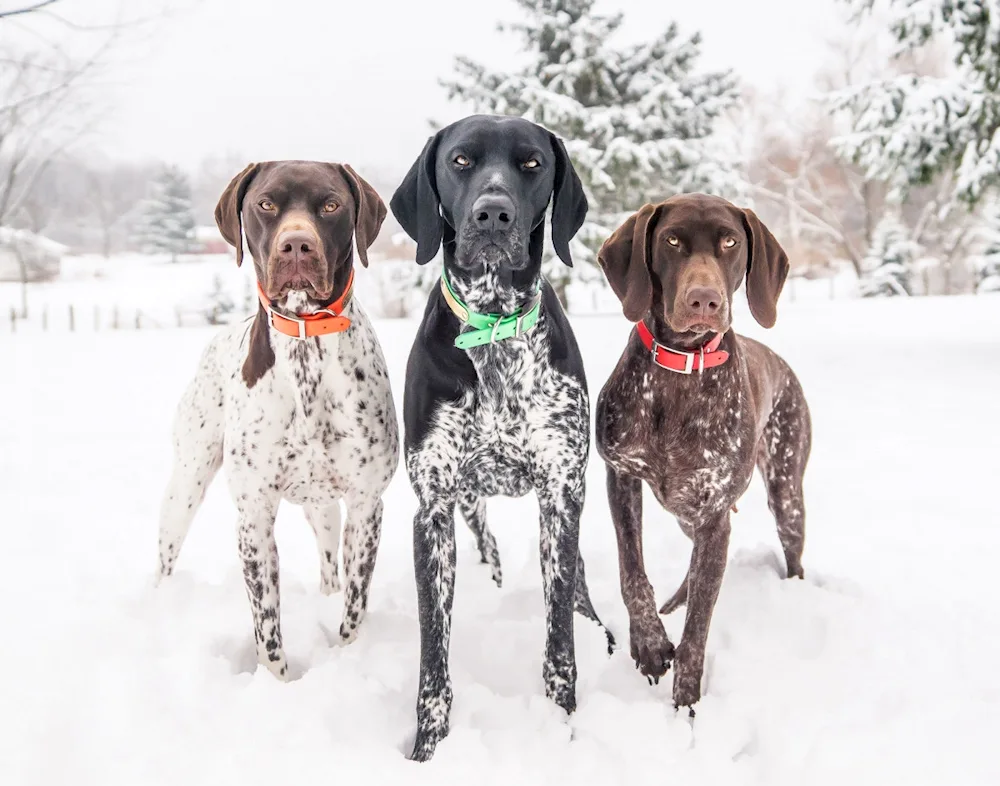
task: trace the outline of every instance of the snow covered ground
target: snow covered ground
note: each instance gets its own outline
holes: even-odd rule
[[[459,527],[459,567],[451,658],[455,695],[451,734],[427,766],[405,760],[413,739],[419,646],[409,530],[415,503],[402,469],[390,488],[369,616],[356,643],[343,649],[330,644],[340,620],[341,596],[322,597],[313,538],[298,509],[283,507],[278,523],[285,647],[298,678],[285,685],[254,665],[251,620],[237,560],[233,509],[220,477],[208,494],[171,581],[153,589],[157,512],[170,461],[169,430],[175,404],[211,331],[199,329],[77,334],[28,332],[0,338],[0,513],[6,562],[0,574],[4,621],[0,668],[0,784],[452,784],[618,783],[751,784],[1000,784],[1000,633],[995,572],[1000,544],[996,404],[1000,381],[1000,297],[786,303],[768,340],[799,371],[814,414],[815,447],[807,478],[806,582],[780,581],[778,544],[760,485],[755,481],[735,517],[730,562],[709,640],[704,697],[694,726],[670,707],[670,680],[650,688],[632,667],[600,459],[592,456],[582,541],[594,602],[624,645],[609,659],[599,630],[577,618],[578,712],[569,719],[545,699],[540,674],[544,630],[534,499],[493,501],[488,509],[505,568],[502,591],[476,559],[472,535]],[[661,602],[683,577],[690,549],[675,523],[650,497],[645,506],[647,565]],[[618,356],[628,329],[622,318],[573,317],[595,395]],[[377,324],[401,405],[404,364],[416,323],[386,320]],[[675,642],[683,621],[676,613],[666,623]],[[736,324],[760,336],[743,308]]]

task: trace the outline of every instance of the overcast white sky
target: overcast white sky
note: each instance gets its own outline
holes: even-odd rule
[[[454,54],[466,54],[499,66],[515,52],[515,38],[496,32],[497,21],[513,18],[519,10],[510,0],[127,0],[128,13],[169,2],[173,12],[124,52],[123,63],[108,77],[115,85],[97,143],[113,156],[164,158],[192,168],[207,154],[232,152],[253,160],[273,158],[309,158],[344,161],[388,174],[398,173],[415,157],[428,133],[427,118],[449,121],[467,112],[447,102],[437,80],[449,72]],[[804,93],[824,54],[823,37],[834,14],[835,0],[600,0],[599,9],[625,11],[624,40],[650,34],[675,18],[686,31],[701,30],[704,40],[703,67],[732,67],[751,86],[770,92],[783,85],[792,96]],[[65,12],[75,20],[105,18],[119,0],[66,0]],[[19,0],[0,0],[0,5],[17,6]]]

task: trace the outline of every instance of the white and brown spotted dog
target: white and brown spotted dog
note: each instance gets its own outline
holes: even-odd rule
[[[385,362],[373,328],[353,293],[353,237],[362,263],[367,267],[367,249],[377,235],[387,210],[375,191],[347,165],[285,160],[251,165],[232,180],[216,207],[216,222],[241,264],[243,234],[255,263],[261,305],[252,324],[242,323],[225,329],[208,346],[195,377],[180,403],[174,432],[175,464],[161,511],[158,579],[171,574],[190,524],[215,473],[225,462],[231,495],[239,511],[239,551],[253,616],[258,661],[280,678],[288,677],[280,627],[277,553],[274,532],[275,516],[282,499],[302,506],[318,540],[322,593],[339,591],[338,556],[341,527],[340,501],[346,502],[347,517],[343,535],[345,591],[341,641],[353,641],[363,619],[380,536],[383,494],[398,464],[398,426]]]

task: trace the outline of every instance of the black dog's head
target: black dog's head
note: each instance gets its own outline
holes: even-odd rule
[[[521,271],[540,263],[544,230],[543,220],[550,198],[553,204],[552,224],[553,246],[564,263],[572,265],[568,243],[582,225],[588,205],[581,184],[561,140],[547,130],[520,117],[472,116],[445,127],[430,139],[389,203],[402,228],[418,243],[416,261],[424,265],[434,257],[443,241],[447,260],[472,271],[493,260],[510,271]]]
[[[769,230],[750,209],[740,209],[723,198],[698,194],[686,194],[673,197],[657,205],[647,204],[625,222],[604,244],[597,258],[630,321],[637,322],[648,314],[674,332],[693,339],[710,332],[727,332],[732,322],[732,297],[746,274],[748,302],[755,319],[765,327],[772,327],[776,319],[776,304],[789,269],[788,257]]]
[[[284,306],[290,292],[300,292],[299,300],[313,301],[312,305],[324,305],[340,294],[347,284],[353,264],[352,237],[356,235],[358,254],[363,264],[367,266],[367,250],[376,237],[386,214],[385,205],[371,186],[346,165],[304,161],[276,161],[249,165],[231,181],[218,202],[215,213],[217,224],[223,236],[237,251],[237,263],[241,265],[243,254],[241,232],[245,235],[262,289],[274,304]]]

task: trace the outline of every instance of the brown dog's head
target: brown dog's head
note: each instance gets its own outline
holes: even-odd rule
[[[654,318],[662,319],[671,331],[694,338],[710,332],[723,333],[729,329],[732,319],[732,298],[746,273],[748,299],[752,314],[761,325],[772,328],[776,320],[776,304],[789,269],[788,258],[776,240],[751,210],[738,208],[722,198],[698,194],[677,195],[657,205],[647,204],[625,222],[602,246],[597,258],[628,319],[635,323],[651,313]]]
[[[221,197],[215,211],[216,222],[223,236],[237,251],[237,263],[241,265],[243,256],[242,237],[244,233],[255,264],[257,277],[266,295],[277,305],[282,306],[291,291],[301,292],[305,300],[324,305],[342,292],[348,281],[353,262],[352,237],[356,236],[358,254],[363,264],[368,266],[367,250],[376,237],[386,213],[386,208],[374,189],[347,165],[301,161],[276,161],[249,165],[231,181]]]

